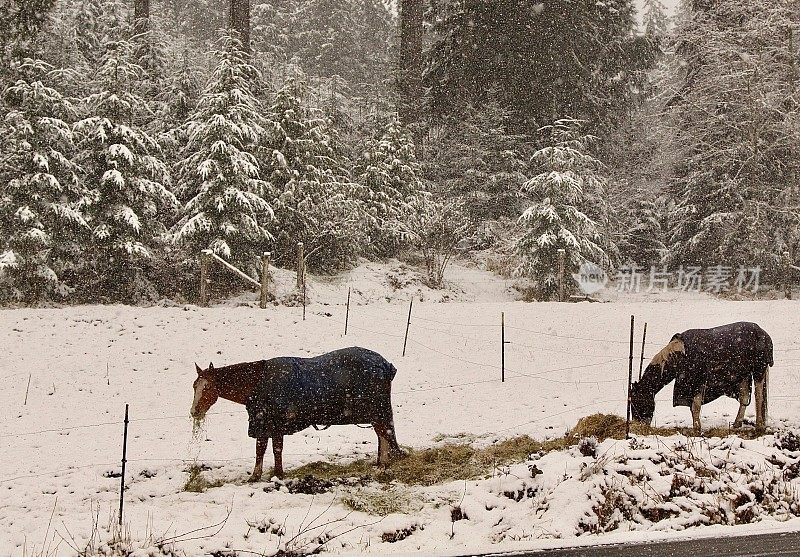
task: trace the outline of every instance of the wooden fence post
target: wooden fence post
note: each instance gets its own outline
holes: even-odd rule
[[[200,254],[200,264],[201,268],[200,279],[200,305],[204,307],[208,305],[209,297],[209,282],[210,284],[209,274],[211,259],[206,249]]]
[[[127,463],[126,455],[128,431],[128,424],[129,422],[128,415],[129,406],[126,402],[125,409],[123,445],[122,463],[121,476],[120,499],[119,516],[119,524],[123,525],[123,511],[124,499],[125,479],[126,461]]]
[[[559,303],[564,301],[565,289],[564,279],[565,271],[565,249],[561,248],[562,249],[558,249],[558,299]]]
[[[348,291],[346,309],[346,314],[344,330],[344,334],[346,337],[348,327],[349,315],[350,305],[351,289],[352,288],[348,287]]]
[[[634,342],[634,316],[631,314],[630,337],[629,360],[629,373],[628,377],[627,400],[626,427],[626,439],[629,439],[631,412],[631,392],[632,374],[633,364]]]
[[[305,280],[305,272],[304,257],[303,253],[304,251],[303,242],[297,242],[297,274],[296,285],[299,290],[301,288]]]
[[[410,302],[408,316],[407,325],[405,333],[403,350],[402,354],[403,358],[405,355],[407,343],[408,336],[413,305],[413,295]]]
[[[271,254],[270,252],[264,252],[261,259],[262,264],[261,275],[260,305],[260,309],[265,309],[267,306],[269,282],[269,269]]]

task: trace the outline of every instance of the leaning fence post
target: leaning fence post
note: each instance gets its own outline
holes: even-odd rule
[[[267,307],[269,280],[269,269],[271,254],[270,252],[264,252],[261,259],[262,264],[261,275],[260,307],[261,309],[265,309]]]
[[[303,311],[303,315],[302,320],[305,321],[306,317],[306,283],[304,279],[302,286],[302,295]]]
[[[633,364],[634,342],[634,316],[631,314],[630,337],[629,360],[629,373],[628,377],[627,400],[626,429],[626,439],[629,439],[631,412],[631,388]]]
[[[348,287],[348,291],[346,309],[346,313],[344,329],[344,334],[346,337],[348,327],[349,315],[350,305],[351,289],[352,288]]]
[[[640,358],[640,363],[638,379],[641,380],[643,368],[644,352],[646,340],[647,324],[645,321],[642,340],[642,344]]]
[[[209,270],[211,259],[207,250],[202,250],[200,257],[200,264],[201,268],[200,279],[200,306],[207,306],[209,298]]]
[[[405,333],[404,343],[402,356],[405,356],[406,349],[409,330],[412,311],[413,305],[413,296],[412,296],[409,307],[407,325]]]
[[[297,242],[297,274],[296,285],[299,290],[305,281],[304,272],[305,274],[304,263],[304,257],[303,253],[304,251],[303,242]]]
[[[564,302],[564,291],[565,259],[565,249],[561,248],[558,251],[558,298],[559,302]]]
[[[128,414],[129,406],[126,402],[125,409],[123,444],[121,478],[120,497],[119,520],[119,524],[123,525],[123,515],[124,495],[125,483],[126,455],[127,443],[128,425],[129,421]]]
[[[25,406],[27,405],[27,401],[28,397],[29,389],[31,381],[32,373],[29,373],[29,378],[28,380],[25,394],[24,405]]]

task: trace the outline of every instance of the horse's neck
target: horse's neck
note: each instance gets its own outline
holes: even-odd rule
[[[252,391],[258,383],[258,367],[251,364],[235,364],[237,365],[226,366],[215,369],[214,381],[220,397],[241,404],[246,404],[248,398]]]
[[[648,370],[643,375],[640,382],[641,385],[645,391],[651,393],[655,397],[673,378],[667,376],[669,375],[663,372],[660,366],[657,366],[655,371]]]

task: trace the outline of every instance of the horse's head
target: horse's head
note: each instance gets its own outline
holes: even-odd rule
[[[632,383],[630,390],[631,418],[636,421],[650,425],[653,418],[655,407],[655,394],[647,390],[644,384],[641,381]]]
[[[666,384],[675,379],[678,370],[683,363],[685,355],[685,346],[682,334],[675,334],[667,345],[655,355],[645,370],[640,380],[631,384],[631,414],[633,419],[642,423],[651,424],[655,407],[655,396]]]
[[[210,362],[208,369],[202,370],[196,363],[197,377],[193,384],[194,396],[192,405],[190,410],[190,414],[193,418],[202,419],[210,407],[217,401],[219,394],[215,381],[213,364]]]

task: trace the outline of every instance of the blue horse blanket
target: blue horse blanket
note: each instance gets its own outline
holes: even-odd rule
[[[311,426],[386,423],[392,423],[391,384],[397,370],[393,365],[375,352],[360,347],[352,347],[331,352],[312,358],[280,357],[262,361],[263,369],[260,379],[246,403],[249,419],[248,436],[258,438],[291,434]]]

